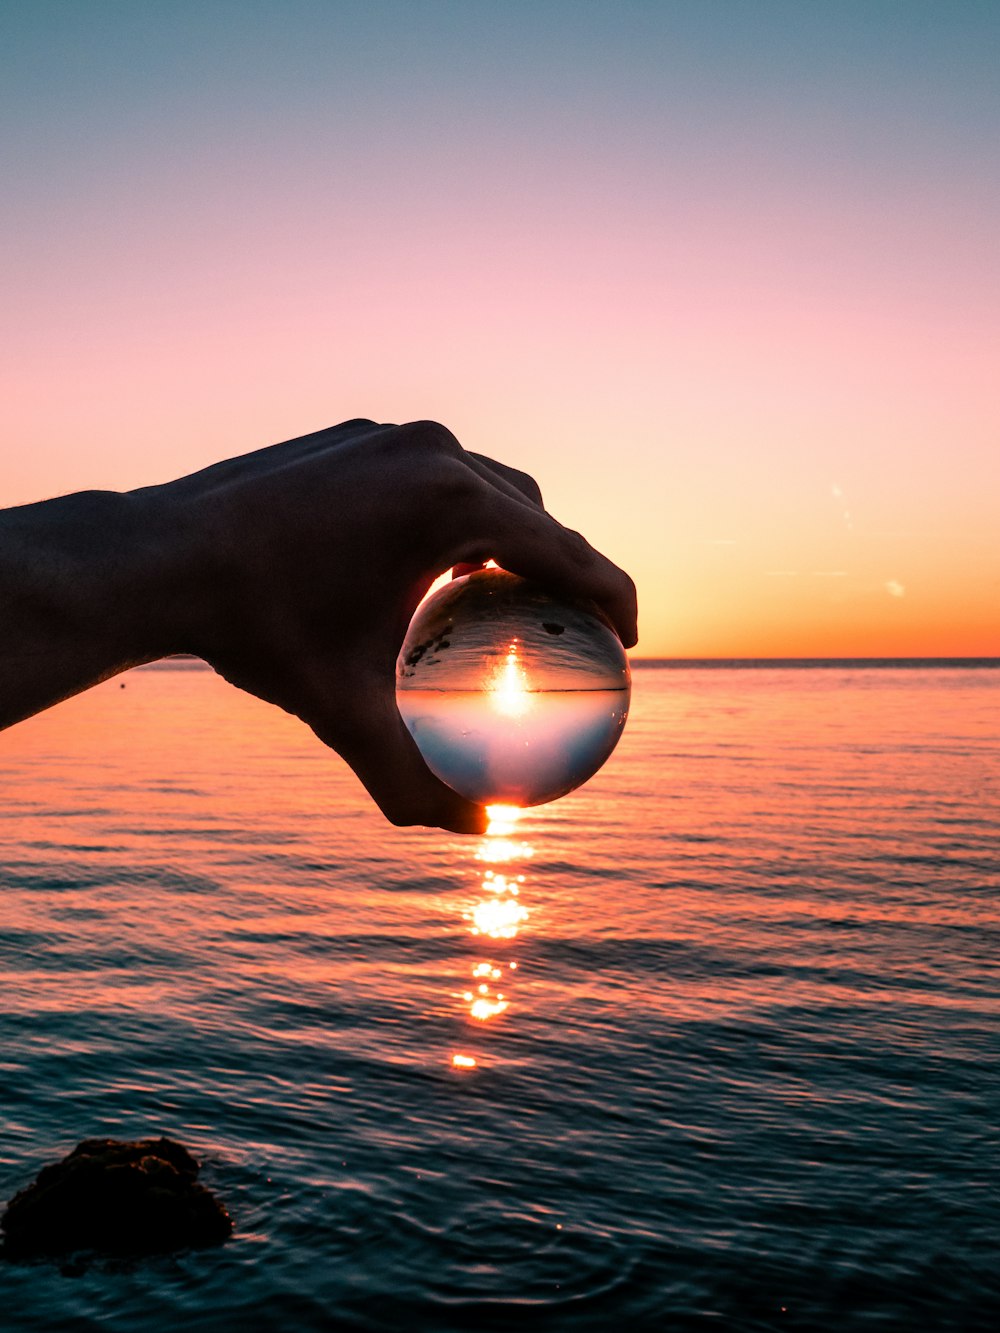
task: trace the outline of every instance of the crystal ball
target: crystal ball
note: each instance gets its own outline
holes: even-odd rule
[[[554,800],[581,785],[603,765],[617,744],[627,717],[631,685],[627,656],[617,635],[595,604],[552,596],[539,585],[499,569],[488,569],[455,579],[426,600],[415,613],[397,661],[396,696],[401,715],[431,771],[460,794],[479,804],[535,805]]]

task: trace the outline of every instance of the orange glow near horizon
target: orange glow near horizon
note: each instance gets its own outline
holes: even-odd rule
[[[994,78],[995,5],[942,6],[936,22],[897,18],[891,5],[796,5],[793,24],[775,7],[649,4],[619,7],[604,0],[581,22],[572,5],[445,6],[432,24],[419,5],[394,6],[391,25],[376,6],[306,5],[293,25],[274,4],[242,23],[236,6],[198,6],[190,27],[167,6],[10,6],[9,73],[0,90],[11,161],[0,239],[10,259],[0,323],[6,375],[0,407],[0,508],[74,491],[147,487],[351,418],[442,421],[467,449],[535,476],[551,513],[632,575],[639,591],[639,657],[1000,655],[1000,545],[995,538],[1000,395],[996,393],[998,183]],[[516,718],[524,693],[504,687],[496,704]],[[145,78],[120,54],[133,40]],[[207,77],[184,73],[195,52]]]

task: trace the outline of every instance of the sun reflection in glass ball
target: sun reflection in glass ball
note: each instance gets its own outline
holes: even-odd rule
[[[536,805],[556,799],[581,785],[601,767],[617,744],[628,713],[631,676],[622,643],[595,606],[551,596],[538,585],[498,569],[489,569],[456,579],[426,600],[415,613],[397,662],[397,705],[430,770],[467,799],[484,804]]]

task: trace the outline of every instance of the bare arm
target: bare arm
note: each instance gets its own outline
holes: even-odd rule
[[[435,576],[452,566],[495,558],[504,568],[541,580],[555,590],[590,597],[604,608],[628,646],[635,642],[635,592],[629,577],[543,511],[537,487],[529,477],[463,449],[445,428],[426,421],[398,427],[354,421],[225,462],[165,485],[127,493],[89,492],[0,512],[0,726],[7,726],[122,670],[176,652],[195,652],[236,685],[299,716],[352,766],[388,818],[399,824],[420,823],[473,832],[483,825],[483,812],[430,775],[399,716],[394,695],[394,662],[411,615]]]
[[[161,510],[141,493],[129,494],[92,491],[0,511],[0,727],[6,727],[127,668],[175,652],[185,596],[176,548]]]

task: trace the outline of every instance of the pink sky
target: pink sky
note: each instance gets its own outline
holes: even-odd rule
[[[0,222],[9,267],[2,313],[0,504],[86,487],[128,488],[353,416],[442,419],[467,445],[535,473],[552,510],[631,571],[640,587],[641,656],[1000,654],[1000,556],[997,549],[1000,188],[988,145],[1000,113],[979,82],[975,33],[959,28],[886,34],[850,4],[821,47],[804,19],[776,49],[764,25],[754,39],[638,5],[587,7],[588,30],[573,25],[572,7],[554,3],[521,26],[429,3],[432,34],[389,4],[351,12],[351,25],[322,6],[292,5],[301,22],[278,35],[223,6],[208,21],[184,4],[122,22],[52,9],[50,31],[27,24],[13,55],[21,75],[4,95],[10,201]]]

